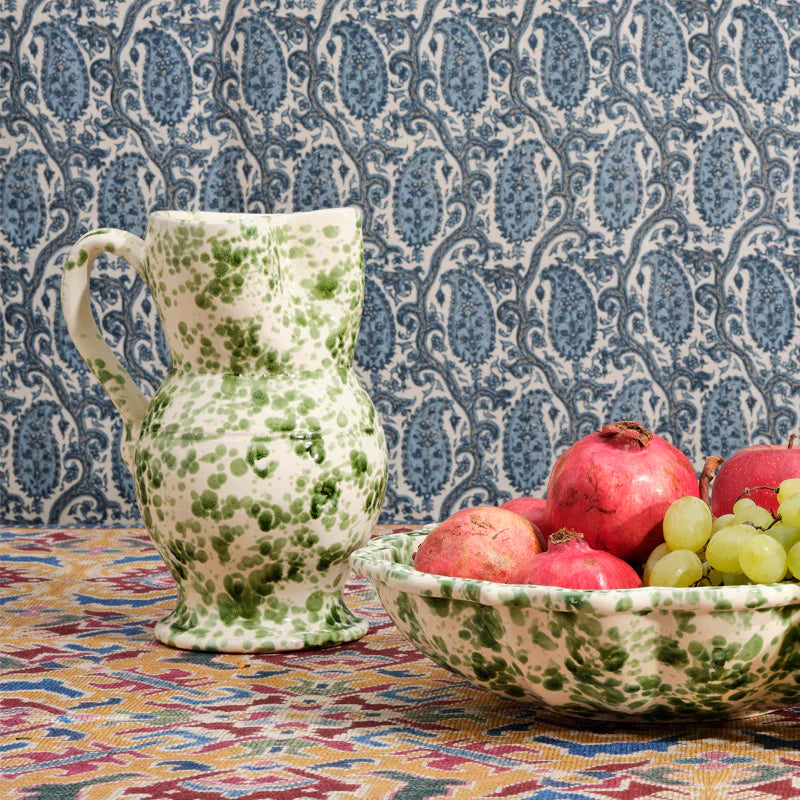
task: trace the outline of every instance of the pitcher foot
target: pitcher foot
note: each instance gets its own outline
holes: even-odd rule
[[[246,619],[237,618],[231,622],[223,621],[219,616],[193,612],[181,604],[168,616],[156,624],[154,632],[157,639],[165,644],[179,649],[214,652],[239,653],[278,652],[323,647],[354,641],[364,636],[368,629],[368,622],[351,611],[341,599],[326,601],[320,613],[296,614],[284,620]]]

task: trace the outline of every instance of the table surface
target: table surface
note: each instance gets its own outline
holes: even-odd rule
[[[430,798],[528,798],[532,800],[581,799],[794,798],[800,795],[800,708],[716,725],[629,725],[572,721],[485,693],[430,661],[404,639],[383,610],[370,583],[353,575],[345,588],[348,604],[371,623],[368,633],[357,642],[319,650],[259,655],[204,654],[170,649],[152,638],[153,624],[171,610],[175,594],[171,578],[143,529],[0,528],[0,780],[8,800],[76,800],[217,798],[295,800],[299,798],[423,800]],[[409,529],[382,525],[377,534]]]

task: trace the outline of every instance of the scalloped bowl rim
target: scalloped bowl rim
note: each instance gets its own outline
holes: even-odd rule
[[[652,587],[606,590],[579,590],[523,584],[504,584],[479,579],[457,578],[426,573],[398,561],[393,557],[397,547],[411,547],[413,552],[438,523],[433,523],[414,530],[376,536],[351,554],[350,563],[356,573],[376,583],[401,592],[434,598],[461,600],[488,606],[532,607],[547,610],[590,610],[594,613],[606,615],[660,610],[670,612],[682,611],[701,612],[751,610],[762,608],[776,608],[800,603],[800,584],[785,583],[733,586],[715,586],[682,588]]]

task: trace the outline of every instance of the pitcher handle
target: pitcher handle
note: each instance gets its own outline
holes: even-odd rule
[[[101,384],[122,417],[125,429],[122,446],[122,457],[133,474],[133,451],[145,412],[149,402],[104,339],[92,313],[90,298],[90,277],[92,266],[98,254],[105,252],[121,257],[143,278],[145,255],[145,242],[137,236],[119,229],[99,229],[85,234],[73,245],[64,267],[61,285],[61,301],[66,326],[78,352]]]

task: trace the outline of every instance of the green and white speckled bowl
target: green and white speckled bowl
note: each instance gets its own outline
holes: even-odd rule
[[[794,584],[680,589],[639,588],[630,590],[586,591],[498,583],[431,575],[413,569],[413,555],[433,525],[412,532],[376,537],[350,556],[355,572],[372,580],[382,603],[399,630],[428,657],[477,686],[512,700],[528,702],[584,719],[632,719],[651,722],[749,717],[800,703],[800,586]]]

